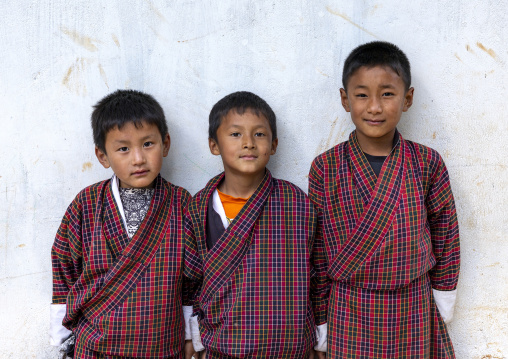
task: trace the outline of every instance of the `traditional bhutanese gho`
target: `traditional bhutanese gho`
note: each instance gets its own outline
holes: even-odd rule
[[[436,151],[424,146],[404,139],[397,133],[398,140],[384,163],[378,176],[374,173],[353,132],[349,139],[317,157],[312,164],[309,177],[309,196],[318,211],[320,231],[325,243],[328,276],[332,281],[328,317],[328,358],[454,358],[454,352],[442,315],[436,306],[447,307],[446,297],[454,297],[459,273],[459,234],[455,207],[447,170],[442,159]]]
[[[192,305],[185,290],[186,286],[183,275],[184,238],[183,223],[185,209],[190,196],[187,191],[166,181],[159,175],[153,191],[143,195],[152,197],[148,207],[138,213],[132,208],[123,208],[116,178],[95,184],[81,191],[67,209],[57,233],[52,250],[53,276],[53,305],[64,305],[63,325],[76,335],[76,357],[96,357],[175,358],[183,358],[184,324],[182,305]],[[125,212],[131,216],[130,220],[125,222]],[[138,229],[133,231],[132,224]]]
[[[207,359],[222,358],[303,358],[315,344],[316,334],[315,324],[325,324],[329,284],[326,279],[323,243],[315,240],[316,215],[312,205],[304,192],[289,182],[275,179],[267,172],[256,190],[229,225],[219,217],[221,203],[216,188],[224,178],[224,174],[216,176],[190,201],[185,226],[186,235],[185,276],[194,282],[195,294],[194,310],[198,319],[202,344],[207,352]]]

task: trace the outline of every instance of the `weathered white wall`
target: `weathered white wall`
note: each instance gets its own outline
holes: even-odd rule
[[[210,108],[220,97],[237,90],[251,90],[269,101],[278,116],[279,150],[269,166],[275,175],[292,181],[306,189],[308,168],[314,156],[346,138],[353,126],[339,103],[341,66],[344,58],[355,45],[377,39],[392,41],[404,49],[412,63],[416,102],[399,125],[404,136],[435,148],[444,156],[450,172],[461,224],[462,268],[456,317],[449,328],[458,358],[504,358],[508,356],[508,248],[505,243],[508,232],[507,120],[508,0],[427,1],[353,1],[225,0],[217,1],[111,0],[49,1],[2,1],[0,5],[0,119],[0,358],[56,358],[56,353],[48,344],[47,330],[51,292],[50,247],[65,208],[81,188],[111,175],[95,159],[89,120],[92,105],[104,95],[119,88],[139,89],[153,94],[164,106],[172,137],[172,148],[163,170],[164,177],[194,193],[222,168],[218,159],[211,156],[207,147],[207,119]]]

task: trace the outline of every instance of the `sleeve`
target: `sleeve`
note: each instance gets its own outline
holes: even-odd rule
[[[311,249],[311,272],[310,285],[311,299],[316,326],[327,322],[327,318],[328,300],[330,288],[330,283],[327,276],[327,265],[325,253],[324,243],[320,226],[318,225],[315,232],[315,236],[313,241],[313,245]],[[314,215],[313,219],[317,219]]]
[[[71,331],[67,328],[63,326],[62,322],[66,314],[66,300],[70,289],[80,274],[81,252],[81,228],[80,224],[81,214],[79,202],[76,198],[68,208],[63,218],[60,226],[57,232],[51,252],[53,283],[52,303],[50,309],[50,328],[49,332],[51,345],[58,346],[62,344],[70,335]]]
[[[320,226],[323,213],[324,184],[323,163],[322,159],[319,157],[312,162],[308,177],[309,181],[308,194],[311,201],[313,203],[318,216],[318,227]]]
[[[456,299],[457,290],[447,291],[440,291],[432,289],[434,299],[439,312],[443,320],[447,324],[452,321]]]
[[[193,225],[193,221],[191,217],[190,211],[186,211],[184,228],[185,232],[185,244],[184,267],[184,281],[186,284],[186,295],[189,299],[189,303],[194,304],[194,315],[198,314],[199,304],[197,298],[199,297],[201,286],[203,279],[203,263],[200,256],[197,244],[197,240],[194,233]]]
[[[184,320],[185,336],[185,340],[191,340],[191,330],[189,324],[189,320],[192,315],[193,311],[192,301],[190,297],[190,291],[189,289],[192,285],[184,276],[182,286],[182,301],[183,305],[182,307]],[[182,212],[182,227],[184,226],[188,203],[191,197],[189,193],[183,189],[180,201]],[[183,227],[182,229],[182,240],[185,244],[185,231]]]
[[[182,219],[182,227],[181,231],[182,241],[184,245],[184,252],[185,254],[186,233],[185,228],[186,222],[187,208],[191,197],[189,193],[184,189],[180,199]],[[193,303],[192,293],[193,289],[193,285],[192,281],[189,281],[184,275],[182,286],[182,301],[184,308],[189,306],[192,307]],[[187,321],[186,323],[186,329],[187,327]],[[184,314],[186,313],[184,310]]]
[[[201,342],[198,319],[200,315],[199,303],[198,299],[200,294],[203,277],[203,265],[197,245],[197,240],[194,233],[192,217],[188,210],[185,217],[185,248],[184,271],[184,280],[187,284],[187,295],[191,300],[194,305],[194,309],[189,318],[186,318],[186,332],[189,327],[190,338],[191,337],[194,349],[197,353],[205,349],[204,348]],[[187,338],[187,331],[186,333],[186,340]]]
[[[314,350],[317,351],[323,352],[327,353],[327,323],[325,323],[320,325],[316,326],[316,337],[317,339],[315,347],[314,345]]]
[[[460,262],[460,247],[458,222],[454,200],[450,184],[448,172],[444,163],[441,157],[437,155],[436,167],[431,176],[429,190],[426,199],[426,204],[433,251],[436,260],[436,264],[429,273],[435,301],[438,308],[445,322],[449,322],[453,316],[453,312],[456,296],[456,288],[459,276]]]
[[[196,352],[200,352],[204,350],[205,349],[202,343],[199,328],[198,316],[192,316],[189,320],[189,324],[191,332],[192,342],[194,349]]]
[[[191,332],[190,325],[189,321],[193,313],[193,307],[191,306],[184,306],[186,305],[182,306],[184,320],[185,336],[185,340],[191,340],[192,338]]]
[[[317,218],[315,235],[312,256],[312,262],[314,274],[311,278],[311,296],[315,318],[316,326],[316,332],[318,341],[314,349],[320,351],[326,351],[327,321],[328,302],[331,283],[327,275],[328,264],[327,263],[323,233],[323,207],[322,203],[324,194],[324,190],[322,164],[318,158],[312,163],[309,175],[309,197],[314,206]]]
[[[50,309],[50,326],[49,331],[50,341],[50,345],[55,346],[59,346],[73,333],[62,325],[63,318],[65,317],[66,309],[66,304],[51,304]]]

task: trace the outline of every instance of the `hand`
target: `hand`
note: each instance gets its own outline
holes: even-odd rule
[[[184,350],[184,355],[185,359],[189,359],[193,358],[197,359],[198,357],[198,356],[195,351],[191,340],[187,340],[185,341]]]
[[[206,359],[206,350],[202,350],[204,351],[200,352],[200,356],[199,359]]]

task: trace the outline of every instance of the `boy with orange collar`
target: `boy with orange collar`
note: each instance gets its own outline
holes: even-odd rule
[[[210,180],[204,189],[197,193],[189,204],[185,228],[186,233],[185,274],[196,285],[195,314],[190,320],[194,347],[198,352],[206,349],[206,358],[307,358],[316,343],[316,325],[318,325],[318,350],[326,351],[326,317],[328,286],[325,275],[322,241],[315,240],[316,216],[312,205],[303,191],[289,182],[273,178],[266,167],[271,155],[275,154],[278,143],[275,114],[265,101],[250,92],[238,92],[226,96],[215,105],[210,113],[209,144],[212,154],[221,156],[225,171]]]

